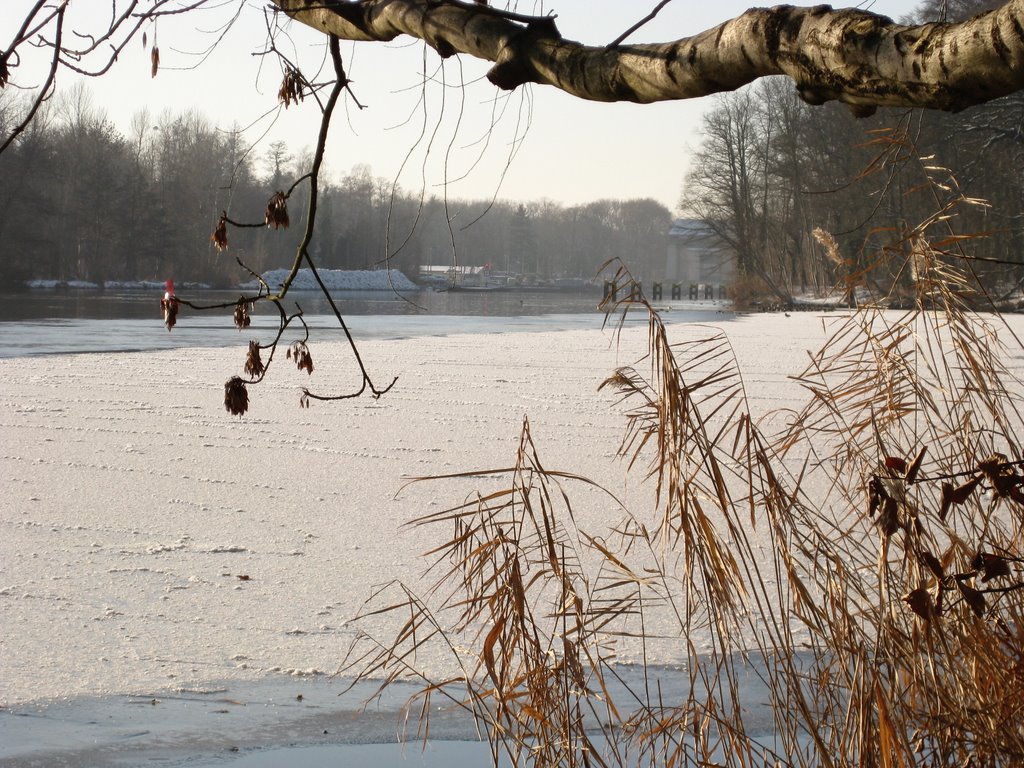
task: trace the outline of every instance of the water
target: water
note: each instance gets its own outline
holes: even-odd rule
[[[272,306],[260,305],[254,311],[250,328],[241,333],[234,326],[230,307],[200,312],[183,305],[172,333],[164,329],[159,303],[160,294],[141,291],[74,291],[68,292],[38,291],[28,293],[0,294],[0,358],[34,355],[156,350],[186,347],[234,346],[253,337],[267,342],[277,330],[278,316]],[[403,297],[387,291],[360,291],[336,292],[333,297],[356,339],[391,339],[471,333],[522,332],[600,328],[605,317],[598,309],[600,295],[596,292],[548,292],[508,291],[482,292],[440,292],[425,290]],[[325,298],[316,292],[291,292],[285,306],[290,312],[300,308],[312,335],[318,340],[344,340],[344,335]],[[234,302],[239,292],[205,291],[191,294],[180,292],[179,297],[201,306]],[[662,302],[663,307],[692,314],[694,320],[707,318],[707,310],[721,310],[717,302]]]
[[[130,765],[162,765],[171,768],[251,768],[361,766],[380,768],[475,768],[491,765],[490,754],[470,716],[438,694],[431,701],[430,743],[425,748],[417,731],[418,703],[407,713],[404,706],[418,687],[402,681],[391,685],[380,699],[364,707],[377,688],[375,681],[350,686],[339,678],[271,676],[261,681],[214,684],[204,688],[127,695],[87,696],[0,709],[0,766],[73,766],[77,768],[123,768]],[[690,675],[680,667],[617,665],[615,676],[606,677],[609,692],[620,707],[632,709],[649,689],[662,701],[680,704],[688,695]],[[774,722],[770,709],[762,704],[769,696],[765,681],[768,668],[756,655],[748,656],[737,681],[746,713],[748,734],[760,736],[771,745]],[[600,699],[582,705],[585,713],[593,706],[598,716],[587,714],[591,738],[601,745]],[[465,691],[452,690],[453,697],[460,701]]]

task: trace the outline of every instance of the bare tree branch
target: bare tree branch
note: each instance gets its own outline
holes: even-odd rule
[[[495,63],[487,77],[498,87],[511,89],[528,82],[549,84],[585,100],[648,102],[687,99],[735,89],[761,77],[783,74],[793,79],[803,100],[816,105],[835,99],[848,104],[856,115],[868,115],[878,106],[905,106],[955,111],[1024,89],[1024,0],[1011,0],[1001,7],[961,23],[905,26],[879,15],[856,9],[834,10],[828,6],[756,8],[701,34],[667,43],[595,48],[562,38],[551,16],[521,24],[495,15],[480,7],[426,0],[367,0],[324,4],[318,0],[273,0],[274,5],[296,20],[340,38],[357,41],[389,41],[403,34],[424,40],[445,57],[459,52]]]

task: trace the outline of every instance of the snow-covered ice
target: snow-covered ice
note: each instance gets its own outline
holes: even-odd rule
[[[467,487],[436,482],[403,488],[407,477],[509,466],[526,415],[546,464],[621,486],[626,468],[614,455],[624,425],[611,393],[596,390],[617,365],[632,362],[644,352],[645,330],[629,328],[618,345],[610,332],[588,331],[456,336],[362,343],[361,354],[380,385],[398,375],[397,385],[386,396],[299,408],[300,386],[331,394],[355,389],[360,380],[347,347],[312,343],[316,369],[312,377],[279,359],[264,385],[250,387],[250,411],[239,420],[223,410],[223,382],[240,368],[242,348],[212,348],[0,360],[3,495],[0,499],[0,623],[6,630],[0,664],[0,703],[11,704],[39,698],[130,691],[302,670],[332,673],[351,634],[345,625],[373,584],[396,577],[416,583],[422,570],[423,532],[402,528],[404,521],[462,499]],[[814,339],[795,333],[789,321],[748,382],[751,397],[774,405],[790,386],[785,379]],[[735,344],[760,342],[767,319],[731,320]]]
[[[511,465],[526,415],[546,466],[595,478],[626,499],[642,501],[648,491],[615,455],[624,423],[614,394],[596,388],[617,365],[634,363],[646,350],[646,327],[625,328],[620,339],[598,330],[473,335],[365,341],[359,351],[379,385],[399,376],[394,390],[378,400],[367,397],[299,409],[300,387],[327,393],[352,391],[359,380],[349,349],[337,343],[311,345],[317,367],[312,377],[280,359],[265,384],[250,388],[250,411],[240,420],[224,412],[222,383],[240,370],[242,348],[180,349],[141,353],[66,355],[0,360],[0,629],[0,706],[8,713],[105,696],[181,697],[267,680],[295,686],[333,674],[354,633],[347,623],[375,585],[395,578],[420,585],[425,564],[419,557],[442,533],[402,527],[410,518],[461,502],[479,481],[439,481],[406,486],[407,478]],[[801,315],[720,316],[717,322],[734,346],[754,410],[763,413],[794,401],[800,390],[791,379],[827,335],[830,320],[809,313]],[[619,518],[612,505],[594,493],[574,507],[590,530]],[[671,339],[708,336],[709,328],[668,322]]]
[[[359,291],[366,290],[406,292],[420,290],[418,286],[410,280],[399,269],[383,269],[381,270],[318,270],[317,272],[327,289],[332,292],[341,291]],[[299,269],[290,288],[300,291],[308,290],[319,291],[320,288],[312,271],[308,269]],[[261,277],[274,291],[283,284],[290,271],[286,269],[279,269],[266,272]],[[258,286],[254,280],[245,285],[254,289]]]

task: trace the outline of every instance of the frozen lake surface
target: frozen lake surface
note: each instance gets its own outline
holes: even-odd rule
[[[425,552],[446,532],[403,527],[412,518],[460,502],[480,486],[479,478],[406,486],[406,478],[509,466],[526,416],[546,467],[596,478],[627,503],[642,510],[651,489],[627,475],[616,452],[623,429],[623,405],[599,384],[619,365],[634,363],[646,352],[646,324],[641,317],[617,339],[593,312],[555,316],[452,318],[445,330],[423,335],[424,315],[401,317],[413,330],[373,338],[369,328],[397,321],[386,315],[352,316],[367,323],[360,350],[373,376],[399,382],[386,397],[298,408],[299,387],[345,390],[354,371],[346,345],[313,337],[314,376],[284,364],[250,394],[250,412],[238,420],[223,411],[223,381],[242,367],[245,339],[229,323],[207,330],[225,341],[142,352],[16,355],[0,359],[0,473],[5,489],[0,504],[0,766],[127,766],[155,762],[169,766],[379,764],[378,748],[351,745],[396,743],[402,689],[380,709],[356,717],[361,692],[338,698],[344,682],[332,677],[355,633],[349,623],[374,585],[394,579],[423,588]],[[669,334],[675,341],[725,330],[740,363],[751,408],[759,414],[793,402],[801,390],[792,380],[837,316],[734,315],[672,309]],[[431,765],[480,765],[471,727],[461,716],[441,714],[431,735],[439,741],[425,757]],[[621,511],[601,494],[572,487],[578,525],[597,532],[616,521]],[[645,660],[672,680],[678,641],[646,656],[624,639],[615,656],[625,670]],[[63,328],[85,335],[126,321],[65,317]],[[0,322],[28,345],[53,346],[30,333],[39,321]],[[192,317],[168,334],[158,319],[130,319],[157,339],[178,338]],[[403,765],[420,765],[416,744],[386,752]],[[446,674],[448,657],[427,653],[421,661],[429,669]]]
[[[69,293],[35,291],[26,293],[0,295],[0,357],[226,346],[243,344],[250,338],[270,339],[277,328],[277,315],[263,306],[252,316],[253,325],[242,334],[233,326],[230,308],[200,312],[182,306],[175,329],[169,333],[162,325],[158,293],[74,291]],[[597,308],[601,296],[595,292],[443,292],[424,290],[403,297],[381,291],[335,292],[335,297],[348,325],[358,339],[396,339],[464,333],[502,333],[601,328],[605,316]],[[300,306],[315,341],[344,340],[344,334],[320,294],[293,291],[285,305],[291,311]],[[659,306],[699,322],[725,310],[724,303],[710,302],[659,302]],[[203,305],[237,300],[238,292],[206,291],[190,296],[182,292],[181,296]]]

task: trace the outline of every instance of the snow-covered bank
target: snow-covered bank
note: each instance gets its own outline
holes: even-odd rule
[[[317,271],[329,291],[396,291],[405,292],[416,291],[421,288],[410,280],[399,269],[373,270],[336,270],[325,269]],[[33,290],[53,290],[62,289],[85,290],[135,290],[164,291],[164,282],[143,280],[132,281],[108,280],[101,283],[83,280],[71,280],[67,281],[35,279],[27,282],[26,286]],[[293,290],[320,290],[311,270],[303,269],[298,272],[292,286]],[[287,269],[270,270],[261,277],[275,290],[281,285],[289,273]],[[179,289],[201,290],[210,288],[206,284],[180,282]],[[260,285],[257,281],[252,280],[239,285],[256,291]]]
[[[162,293],[165,289],[165,281],[145,280],[108,280],[101,282],[82,280],[33,279],[26,282],[25,286],[31,290],[46,291],[65,290],[88,291],[111,290],[140,291],[149,291]],[[181,282],[177,284],[179,290],[208,290],[210,286],[204,283],[192,282]]]

